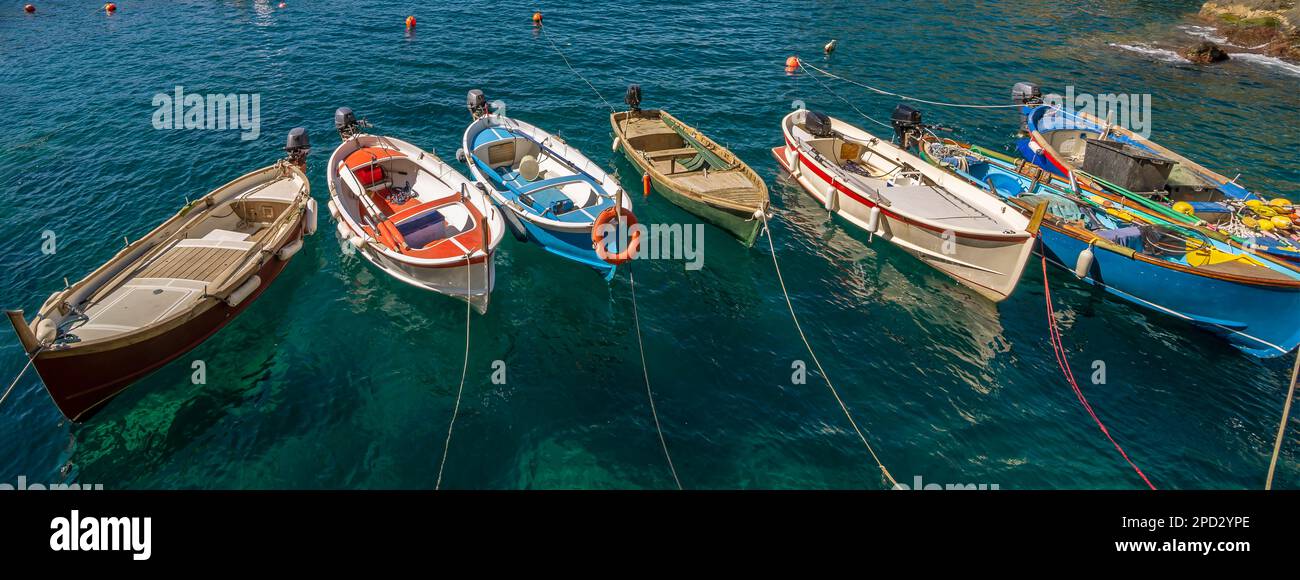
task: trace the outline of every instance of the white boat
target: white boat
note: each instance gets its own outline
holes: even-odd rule
[[[481,189],[437,156],[396,138],[359,132],[365,122],[358,122],[351,109],[341,108],[335,114],[335,124],[343,141],[329,159],[327,175],[330,194],[329,213],[336,220],[338,235],[371,264],[400,281],[470,302],[481,313],[486,312],[495,278],[494,256],[506,228],[499,210],[493,206]]]
[[[845,122],[816,112],[799,110],[784,117],[782,124],[785,145],[772,150],[786,171],[822,205],[857,226],[896,245],[991,300],[1002,301],[1013,292],[1034,246],[1037,224],[1023,214],[972,185],[930,165],[904,149]]]

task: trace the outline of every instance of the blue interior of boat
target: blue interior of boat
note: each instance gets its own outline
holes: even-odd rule
[[[588,223],[593,221],[598,214],[613,203],[609,198],[597,195],[585,206],[578,205],[559,188],[574,182],[584,182],[597,192],[602,192],[601,185],[591,177],[581,172],[532,181],[524,179],[515,167],[508,165],[493,168],[477,156],[471,153],[474,163],[487,175],[493,178],[498,190],[508,197],[515,199],[530,213],[558,221],[572,223]],[[530,138],[500,127],[491,127],[480,132],[473,140],[473,147],[476,151],[481,146],[501,141]]]

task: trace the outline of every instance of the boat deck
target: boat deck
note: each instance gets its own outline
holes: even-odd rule
[[[634,150],[641,162],[649,165],[662,174],[678,189],[701,198],[705,201],[714,200],[728,204],[758,209],[764,207],[768,200],[766,188],[758,186],[746,176],[744,166],[736,160],[732,169],[706,171],[702,169],[686,171],[681,162],[696,156],[699,152],[696,148],[687,144],[677,132],[658,117],[634,117],[619,120],[626,141]],[[714,150],[714,154],[726,157],[724,153]]]

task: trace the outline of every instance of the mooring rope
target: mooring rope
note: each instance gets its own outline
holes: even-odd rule
[[[1275,469],[1289,416],[1290,410],[1296,387],[1298,375],[1300,377],[1300,352],[1298,352],[1286,401],[1285,400],[1281,421],[1277,435],[1268,471],[1265,490],[1271,490]]]
[[[683,488],[671,457],[657,412],[655,401],[648,374],[648,367],[646,363],[644,348],[635,291],[635,282],[630,261],[628,268],[636,334],[647,395],[653,419],[662,449],[674,481],[679,491]],[[612,113],[618,112],[603,96],[589,80],[575,69],[546,31],[545,26],[541,26],[541,33],[555,52],[559,55],[571,72],[589,86],[596,95]],[[621,201],[615,199],[615,208],[621,208]]]
[[[1124,450],[1110,433],[1087,400],[1075,379],[1069,365],[1067,356],[1056,321],[1054,308],[1052,304],[1047,272],[1046,251],[1040,253],[1043,274],[1046,306],[1050,338],[1058,364],[1067,382],[1072,388],[1078,399],[1098,426],[1101,431],[1114,446],[1123,458],[1141,478],[1151,490],[1157,489],[1138,466],[1132,461]]]
[[[560,57],[573,74],[585,82],[607,107],[612,112],[616,112],[616,109],[607,101],[596,87],[585,77],[579,73],[571,64],[565,55],[550,37],[546,30],[545,25],[537,27],[541,30],[541,36],[546,39],[553,49]]]
[[[864,118],[876,124],[886,128],[892,129],[891,125],[880,121],[866,114],[850,101],[832,90],[817,76],[810,73],[809,76],[831,95],[842,101]],[[800,60],[800,66],[803,67],[804,63]]]
[[[458,388],[452,415],[449,425],[447,435],[435,485],[435,490],[440,489],[446,460],[455,423],[457,418],[467,374],[470,349],[470,339],[471,317],[473,301],[472,284],[472,269],[471,254],[467,253],[466,258],[467,282],[466,293],[466,301],[467,305],[466,314],[465,351],[461,380]],[[484,264],[488,264],[487,257]],[[484,252],[488,252],[486,246]]]
[[[939,106],[963,108],[982,109],[1017,108],[1023,106],[1016,104],[990,105],[968,104],[951,103],[922,99],[888,91],[840,76],[810,64],[806,64],[803,59],[799,59],[800,66],[807,69],[811,69],[829,77],[837,79],[883,95],[896,97],[904,100]]]
[[[0,398],[0,405],[2,405],[24,375],[34,362],[34,360],[46,347],[41,346],[29,356],[29,359],[26,364]]]
[[[643,370],[643,374],[650,407],[660,443],[675,483],[679,490],[683,489],[668,448],[658,415],[654,397],[648,375],[648,367],[646,363],[635,290],[635,280],[631,262],[627,262],[628,268],[636,334]]]
[[[821,364],[800,324],[794,309],[777,260],[775,247],[765,213],[763,217],[764,232],[768,240],[776,274],[795,326],[818,370],[845,416],[877,465],[885,479],[895,488],[899,484],[881,461],[861,429],[858,425]]]

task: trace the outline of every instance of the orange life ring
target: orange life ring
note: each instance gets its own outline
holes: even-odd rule
[[[638,222],[631,210],[620,208],[610,207],[601,212],[594,223],[592,229],[592,238],[593,248],[601,260],[614,265],[620,265],[632,259],[639,253],[640,241],[640,229],[633,229],[627,247],[617,254],[611,254],[605,244],[605,238],[601,236],[602,227],[616,221],[620,215],[626,218],[628,228],[635,226]]]

